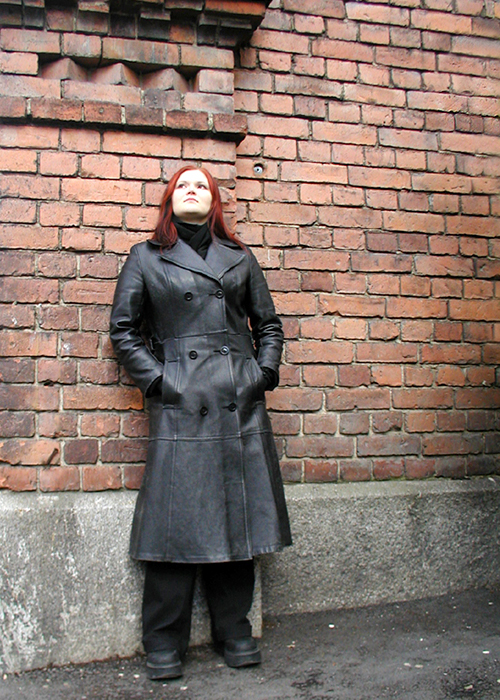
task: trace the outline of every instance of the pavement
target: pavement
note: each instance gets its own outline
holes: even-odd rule
[[[185,660],[183,677],[175,680],[151,682],[145,677],[144,656],[6,675],[0,681],[0,700],[221,700],[384,700],[390,698],[405,700],[500,700],[500,590],[480,589],[443,597],[345,610],[283,616],[267,620],[261,642],[263,665],[237,670],[226,667],[221,657],[209,646],[190,649]]]

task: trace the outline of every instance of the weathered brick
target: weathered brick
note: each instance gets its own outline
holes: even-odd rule
[[[33,437],[35,433],[35,414],[30,412],[3,412],[0,416],[0,435],[7,438],[14,437]]]
[[[120,468],[117,466],[84,466],[82,469],[82,485],[84,491],[94,491],[113,490],[121,488],[122,484],[122,477]]]
[[[22,467],[0,466],[0,488],[15,491],[34,491],[37,487],[37,469],[33,467]]]
[[[76,491],[80,489],[80,473],[78,467],[64,467],[59,466],[40,469],[39,476],[40,491],[47,492],[55,491],[59,492],[64,491]]]
[[[0,457],[2,462],[12,465],[44,465],[55,464],[59,462],[59,442],[55,440],[41,439],[11,439],[0,442]]]

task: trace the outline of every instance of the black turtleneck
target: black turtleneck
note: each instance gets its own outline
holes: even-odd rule
[[[212,241],[208,224],[207,222],[200,224],[193,224],[182,221],[174,215],[172,219],[179,237],[204,259],[205,259],[210,245]]]

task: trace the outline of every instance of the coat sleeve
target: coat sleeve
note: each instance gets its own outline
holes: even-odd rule
[[[151,352],[144,341],[140,329],[143,318],[144,305],[147,292],[144,278],[137,249],[133,248],[123,267],[118,280],[114,296],[110,322],[110,336],[113,347],[120,362],[136,385],[146,394],[151,384],[163,376],[163,365]]]
[[[249,250],[250,260],[249,305],[248,312],[252,333],[257,351],[257,361],[260,367],[270,369],[274,375],[274,380],[269,382],[268,389],[273,390],[279,382],[279,366],[281,358],[284,337],[282,323],[276,313],[273,301],[263,273],[254,255]]]

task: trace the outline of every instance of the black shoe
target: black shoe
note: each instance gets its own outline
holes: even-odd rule
[[[261,663],[261,653],[255,640],[251,637],[244,637],[242,638],[225,640],[223,647],[224,658],[227,665],[234,668],[244,667]]]
[[[161,650],[151,652],[147,654],[146,668],[147,676],[150,680],[157,680],[182,677],[182,666],[179,654],[177,650]]]

